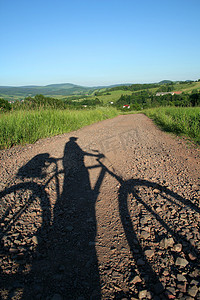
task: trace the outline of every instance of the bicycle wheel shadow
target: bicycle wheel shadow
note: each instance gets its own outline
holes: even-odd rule
[[[175,297],[170,286],[176,286],[177,275],[185,271],[191,274],[196,269],[199,256],[198,246],[188,240],[185,234],[188,230],[193,231],[193,227],[188,224],[193,220],[194,212],[197,216],[200,212],[200,208],[195,204],[176,193],[165,187],[156,183],[140,179],[131,179],[124,182],[122,178],[118,178],[121,184],[118,194],[119,208],[119,212],[126,238],[132,254],[133,262],[132,272],[130,282],[137,274],[141,279],[136,285],[136,293],[147,289],[148,293],[144,295],[148,298],[149,291],[152,297],[158,299],[174,299]],[[162,275],[164,271],[174,278],[168,286]],[[187,259],[185,269],[176,262],[177,258]],[[116,294],[116,300],[128,296],[122,293]],[[187,214],[185,224],[180,213],[181,211]],[[179,286],[182,291],[187,288],[183,284]],[[189,259],[189,254],[196,258],[194,261]],[[169,259],[168,263],[162,261],[161,254],[164,260]],[[116,175],[109,172],[112,176],[116,177]]]
[[[7,296],[3,296],[2,299],[13,299],[18,296],[16,294],[22,295],[22,290],[26,289],[27,265],[32,265],[35,258],[35,246],[34,244],[41,235],[44,235],[44,229],[48,230],[50,225],[51,217],[50,200],[45,188],[45,186],[34,181],[34,179],[46,179],[46,168],[52,161],[48,153],[42,153],[33,158],[24,166],[18,170],[17,176],[21,182],[11,186],[0,192],[1,204],[1,226],[0,238],[1,244],[0,257],[2,258],[1,263],[1,287],[3,287],[3,295],[5,289]],[[34,226],[39,220],[40,217],[42,221],[42,227],[38,229]]]

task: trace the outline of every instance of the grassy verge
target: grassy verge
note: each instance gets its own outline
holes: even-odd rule
[[[61,110],[55,110],[51,109],[30,111],[17,111],[4,114],[0,114],[0,149],[5,149],[18,144],[33,143],[37,141],[38,139],[52,136],[75,130],[98,121],[100,121],[117,116],[120,113],[114,108],[98,108],[94,109],[81,111]]]
[[[146,115],[155,121],[155,123],[165,131],[174,133],[178,135],[183,135],[188,137],[195,141],[198,144],[200,144],[200,107],[191,108],[173,107],[160,107],[158,108],[150,109],[142,111],[146,114]]]

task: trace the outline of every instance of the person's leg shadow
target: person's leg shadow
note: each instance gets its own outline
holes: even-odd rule
[[[84,155],[97,156],[83,151],[76,142],[77,138],[71,137],[69,142],[67,142],[64,151],[63,161],[64,173],[64,179],[63,190],[55,205],[54,210],[53,233],[53,239],[51,243],[54,254],[53,258],[54,270],[60,271],[58,278],[54,283],[55,292],[57,287],[57,292],[61,293],[65,299],[101,299],[99,272],[95,247],[96,227],[95,205],[97,194],[91,189],[89,173],[84,163]]]

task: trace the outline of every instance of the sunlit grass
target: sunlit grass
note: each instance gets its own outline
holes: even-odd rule
[[[172,132],[179,135],[183,135],[188,137],[192,139],[197,143],[200,144],[200,107],[189,108],[177,107],[160,107],[158,108],[144,110],[144,113],[149,117],[153,119],[157,125],[158,125],[164,130],[168,132]]]
[[[10,148],[11,146],[19,144],[32,143],[36,142],[38,139],[52,136],[76,130],[84,126],[89,125],[93,123],[117,116],[120,113],[114,108],[97,108],[89,110],[56,110],[52,109],[28,111],[16,111],[0,115],[0,149]]]

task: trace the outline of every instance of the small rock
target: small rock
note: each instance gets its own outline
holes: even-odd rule
[[[15,240],[14,243],[16,245],[20,245],[22,243],[18,240]]]
[[[195,247],[196,246],[196,242],[198,242],[194,239],[190,239],[190,244]]]
[[[168,276],[169,274],[170,273],[166,270],[164,270],[163,274],[164,276]]]
[[[194,287],[190,287],[187,292],[188,292],[188,293],[191,297],[195,297],[198,291],[198,287],[196,286],[192,286]]]
[[[196,285],[196,286],[200,283],[198,281],[193,279],[190,284],[191,285]]]
[[[189,252],[189,256],[188,254],[190,260],[193,261],[197,259],[197,258],[194,254],[190,253]]]
[[[156,189],[154,189],[153,192],[157,194],[160,193],[160,190]]]
[[[185,278],[186,277],[181,274],[178,274],[177,276],[177,280],[180,282],[187,282],[187,279]]]
[[[195,270],[192,272],[188,274],[191,278],[196,278],[200,276],[200,271],[196,269],[197,270]]]
[[[143,230],[149,233],[150,233],[151,229],[149,226],[145,226],[144,228],[143,226]]]
[[[160,243],[160,246],[166,249],[170,247],[171,248],[172,248],[174,244],[174,240],[171,236],[171,238],[166,239],[168,238],[163,239]]]
[[[136,276],[135,276],[131,282],[133,284],[139,283],[143,281],[141,279],[138,275]]]
[[[18,253],[18,249],[14,248],[10,248],[9,251],[10,253],[14,254]]]
[[[168,295],[173,295],[175,296],[176,295],[176,291],[174,287],[167,287],[166,291]],[[173,298],[168,298],[171,299],[175,299]],[[170,296],[168,296],[168,297],[169,297]]]
[[[183,293],[186,293],[186,282],[181,282],[183,283],[178,283],[177,286],[176,286],[179,291]]]
[[[165,290],[165,295],[167,298],[168,299],[176,299],[176,289],[173,287],[167,287],[166,292]]]
[[[173,250],[174,248],[174,251],[178,252],[178,253],[182,251],[182,244],[175,244]]]
[[[115,278],[119,278],[121,276],[118,272],[114,271],[112,274],[112,277]]]
[[[176,260],[175,265],[182,267],[184,267],[188,265],[188,261],[187,260],[180,257],[179,256]]]
[[[148,258],[152,258],[153,257],[155,253],[154,250],[147,250],[146,249],[145,254]]]
[[[194,191],[198,191],[199,189],[199,187],[198,186],[194,184],[193,186],[192,184],[192,188]]]
[[[141,299],[146,299],[147,295],[147,290],[142,290],[144,291],[140,291],[138,296],[140,300]]]
[[[175,299],[177,297],[175,296],[172,294],[170,294],[170,292],[166,291],[165,294],[166,295],[168,299]]]
[[[150,233],[146,231],[142,231],[140,235],[140,237],[146,240],[147,239],[150,237]]]
[[[36,245],[38,245],[38,240],[37,236],[33,236],[32,238],[32,242]]]

